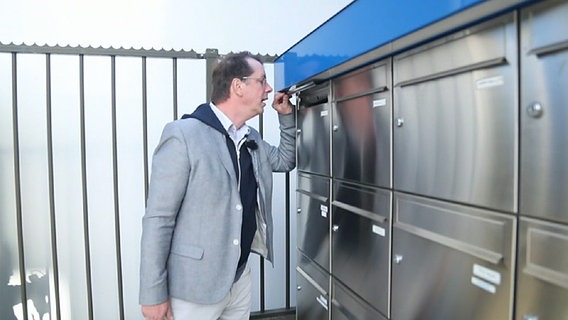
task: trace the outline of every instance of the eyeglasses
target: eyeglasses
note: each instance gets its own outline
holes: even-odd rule
[[[266,77],[259,78],[257,77],[248,77],[244,76],[246,77],[241,77],[241,79],[246,81],[247,80],[251,79],[256,81],[262,85],[263,87],[267,85],[267,81]]]

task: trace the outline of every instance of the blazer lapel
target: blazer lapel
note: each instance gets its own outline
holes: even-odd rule
[[[197,119],[206,124],[211,131],[211,136],[215,137],[215,143],[213,143],[213,148],[215,148],[221,162],[231,177],[237,182],[237,178],[235,168],[232,161],[231,156],[227,147],[227,133],[207,102],[197,107],[197,109],[191,114],[186,114],[182,116],[182,119],[191,118]]]
[[[227,147],[226,141],[226,137],[222,134],[215,130],[211,133],[214,134],[216,138],[215,139],[214,147],[221,163],[222,163],[224,168],[235,182],[237,181],[237,177],[231,156]]]

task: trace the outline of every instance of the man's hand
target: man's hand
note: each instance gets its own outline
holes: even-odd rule
[[[173,314],[170,305],[169,301],[164,302],[164,303],[156,305],[142,305],[142,313],[145,320],[173,320]]]
[[[290,97],[288,94],[280,92],[276,92],[274,96],[274,100],[273,101],[272,106],[279,114],[283,114],[283,115],[292,113],[294,109],[294,107],[290,101],[289,102]]]

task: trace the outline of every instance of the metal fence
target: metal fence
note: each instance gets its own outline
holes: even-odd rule
[[[210,89],[207,85],[211,70],[220,55],[213,49],[201,54],[191,51],[173,51],[0,44],[0,314],[3,319],[128,319],[141,319],[138,301],[139,240],[149,177],[149,163],[164,124],[190,112],[207,99]],[[267,266],[254,254],[250,261],[253,272],[253,311],[259,313],[281,309],[290,310],[295,304],[294,256],[295,240],[295,215],[291,213],[294,206],[295,174],[274,174],[275,264]],[[269,109],[248,123],[259,130],[266,140],[277,144],[279,138],[277,115]],[[265,62],[268,78],[273,79],[273,56],[261,56]]]

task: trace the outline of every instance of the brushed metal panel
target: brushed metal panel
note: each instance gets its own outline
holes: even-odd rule
[[[363,93],[374,91],[384,91],[386,87],[390,87],[390,59],[388,60],[379,62],[369,67],[362,68],[334,80],[333,81],[333,91],[334,99],[340,99]]]
[[[332,207],[333,211],[332,226],[332,265],[333,275],[379,311],[385,315],[389,313],[389,286],[391,210],[391,195],[390,191],[344,183],[334,183],[334,189]]]
[[[531,315],[539,319],[560,319],[568,314],[568,264],[568,226],[559,224],[546,222],[528,218],[521,218],[520,223],[519,248],[519,259],[516,312],[518,319]]]
[[[564,1],[548,1],[522,11],[521,36],[521,111],[520,204],[520,214],[533,216],[568,224],[568,198],[565,193],[568,188],[568,130],[566,126],[568,119],[568,68],[566,67],[568,59],[568,35],[565,31],[568,27],[568,4]]]
[[[431,50],[424,49],[416,54],[415,63],[434,64],[443,57],[442,61],[448,61],[444,68],[428,70],[432,72],[443,71],[443,74],[434,74],[425,78],[415,78],[402,85],[397,85],[394,90],[394,114],[396,126],[394,130],[394,188],[403,191],[466,203],[511,212],[516,212],[517,148],[517,119],[518,115],[516,96],[516,42],[514,24],[497,25],[499,38],[489,31],[452,42],[447,53],[442,50],[446,46],[440,45]],[[505,41],[505,49],[495,53],[504,53],[502,57],[492,55],[484,57],[492,60],[480,66],[473,59],[470,65],[452,64],[454,47],[461,49],[462,55],[476,57],[476,52],[485,52],[486,46]],[[394,66],[394,77],[411,78],[401,72],[397,61]],[[413,73],[413,78],[427,73]],[[464,41],[474,36],[477,41]],[[489,41],[482,41],[484,36],[490,37]]]
[[[532,6],[522,9],[521,13],[522,45],[523,50],[528,49],[533,49],[549,47],[568,41],[568,34],[563,31],[568,30],[568,19],[566,19],[568,11],[568,4],[563,0],[548,0]]]
[[[301,320],[310,320],[315,319],[328,320],[329,316],[329,283],[330,279],[329,274],[308,258],[299,251],[297,251],[296,284],[297,284],[296,299],[297,303],[296,308],[296,319]]]
[[[327,270],[325,270],[311,259],[305,255],[302,251],[296,250],[297,267],[299,267],[304,273],[308,275],[311,280],[316,283],[314,284],[321,292],[326,293],[329,291],[329,286],[330,276]]]
[[[496,264],[507,263],[511,258],[513,230],[512,226],[514,218],[510,216],[472,207],[464,206],[442,201],[399,193],[394,194],[394,223],[397,227],[443,245],[477,257],[491,263]]]
[[[297,229],[296,233],[297,239],[297,247],[307,256],[329,272],[330,268],[330,251],[329,246],[330,242],[330,219],[331,211],[329,207],[329,178],[298,173],[297,206],[297,218],[296,216]]]
[[[391,118],[392,113],[390,96],[388,92],[363,96],[336,103],[333,111],[333,171],[332,176],[339,179],[343,179],[384,187],[391,187]]]
[[[301,171],[320,174],[330,176],[330,125],[331,113],[329,99],[322,99],[329,95],[329,88],[324,86],[324,87],[306,91],[300,93],[299,106],[297,117],[297,169]]]
[[[333,290],[332,288],[333,296],[331,303],[331,319],[336,320],[386,320],[388,319],[375,310],[369,305],[358,297],[357,294],[350,290],[345,286],[336,280],[332,280]]]
[[[391,319],[463,319],[464,315],[469,319],[511,319],[513,306],[513,286],[515,221],[513,217],[488,211],[407,195],[395,194],[395,222],[393,226],[392,304]]]
[[[391,172],[392,126],[392,104],[390,80],[390,59],[387,62],[370,70],[366,70],[334,81],[334,93],[336,98],[349,97],[338,101],[333,106],[333,117],[332,136],[333,146],[332,177],[340,179],[344,179],[388,188],[392,187]]]
[[[296,308],[296,319],[301,320],[329,320],[329,315],[328,296],[319,290],[305,273],[302,273],[300,268],[296,268],[296,280],[297,286],[296,299],[297,303]]]
[[[394,58],[395,70],[395,85],[409,81],[464,68],[507,56],[510,49],[508,41],[514,28],[512,15],[508,15],[496,20],[461,31],[400,54]]]

